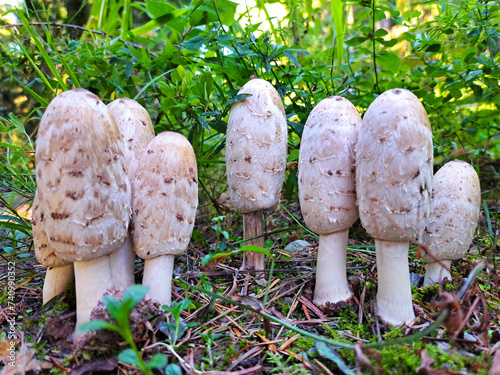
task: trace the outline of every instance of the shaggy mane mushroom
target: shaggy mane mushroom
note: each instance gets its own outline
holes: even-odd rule
[[[237,94],[251,94],[245,99],[234,104],[230,111],[226,136],[226,163],[227,177],[231,199],[236,209],[243,213],[244,227],[244,239],[249,239],[263,235],[263,210],[272,208],[278,204],[286,166],[287,142],[287,127],[286,116],[281,98],[273,86],[265,80],[254,78],[245,84]],[[261,270],[265,268],[263,254],[247,252],[241,269],[252,269]],[[261,237],[245,243],[263,247],[265,240]]]
[[[319,305],[346,301],[352,297],[346,277],[346,255],[349,229],[359,216],[356,201],[354,166],[354,147],[357,136],[357,127],[361,122],[361,118],[357,110],[348,100],[338,96],[323,99],[313,110],[307,120],[301,141],[299,160],[299,196],[302,214],[308,227],[320,235],[314,296],[314,302]]]
[[[375,240],[378,278],[377,309],[378,314],[385,322],[395,325],[406,324],[414,319],[408,261],[409,242],[414,241],[421,236],[429,216],[433,160],[432,134],[428,118],[424,108],[416,96],[406,89],[392,89],[381,94],[369,107],[360,126],[356,148],[356,185],[361,223],[367,231]]]

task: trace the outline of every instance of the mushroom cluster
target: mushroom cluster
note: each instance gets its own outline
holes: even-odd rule
[[[48,267],[43,294],[44,304],[63,289],[75,276],[77,301],[77,326],[86,322],[101,296],[111,287],[124,289],[134,283],[134,252],[145,261],[142,283],[149,287],[149,296],[166,306],[171,304],[171,283],[175,255],[184,253],[192,235],[198,203],[198,182],[196,156],[190,142],[181,134],[166,131],[156,136],[148,112],[134,100],[118,99],[106,106],[88,90],[76,89],[59,94],[50,104],[41,119],[37,142],[36,161],[37,192],[34,199],[32,221],[36,256],[40,263]],[[322,100],[309,114],[301,141],[298,172],[300,205],[306,225],[320,236],[314,302],[321,306],[349,300],[352,296],[346,276],[346,255],[349,229],[359,216],[362,225],[375,240],[378,280],[377,313],[383,321],[394,325],[407,324],[414,319],[408,261],[409,244],[420,240],[427,250],[423,260],[427,263],[425,285],[437,284],[450,275],[451,260],[460,258],[467,251],[477,224],[480,204],[479,177],[469,164],[458,161],[448,163],[433,177],[432,132],[426,112],[417,97],[406,89],[392,89],[378,96],[369,107],[362,120],[354,105],[344,98],[335,96]],[[272,208],[278,204],[286,166],[287,142],[287,121],[281,97],[270,83],[261,79],[251,79],[238,93],[248,95],[230,109],[226,141],[226,169],[231,200],[244,217],[244,240],[263,248],[263,210]],[[246,253],[242,269],[264,270],[264,256],[259,253]]]
[[[72,281],[74,268],[77,300],[77,327],[88,321],[92,310],[105,292],[112,287],[124,289],[134,283],[134,248],[140,257],[146,259],[143,283],[150,287],[149,294],[163,304],[170,304],[171,279],[174,255],[182,253],[187,246],[193,228],[198,200],[196,159],[189,141],[178,133],[166,132],[154,137],[154,130],[148,112],[134,100],[118,99],[106,106],[93,94],[81,88],[62,93],[51,102],[42,118],[37,140],[36,163],[37,189],[33,206],[32,220],[35,249],[39,262],[48,267],[43,294],[44,303],[63,291],[67,283]],[[129,226],[132,218],[135,226]]]
[[[48,106],[41,120],[37,139],[36,160],[37,195],[35,222],[45,236],[56,257],[66,262],[73,262],[76,282],[77,306],[77,326],[88,321],[92,309],[107,289],[112,286],[112,280],[109,255],[121,247],[127,235],[130,215],[131,190],[125,167],[122,137],[116,124],[107,107],[93,94],[81,88],[59,94]]]

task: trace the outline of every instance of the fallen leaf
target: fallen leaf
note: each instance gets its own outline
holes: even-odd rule
[[[80,375],[97,372],[104,371],[112,371],[116,368],[118,361],[117,359],[102,359],[104,360],[93,361],[84,363],[76,367],[71,370],[71,375]]]
[[[20,339],[16,339],[14,340],[1,340],[0,343],[0,357],[8,356],[12,350],[14,350],[21,340]]]
[[[14,356],[7,355],[0,358],[5,364],[5,366],[2,371],[2,375],[23,375],[30,371],[37,371],[41,370],[41,365],[40,361],[36,359],[35,354],[35,349],[31,348],[24,342]]]

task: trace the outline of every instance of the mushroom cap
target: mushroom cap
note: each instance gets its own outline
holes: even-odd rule
[[[392,89],[381,94],[369,107],[359,128],[357,144],[355,148],[356,156],[356,184],[359,212],[361,223],[370,235],[376,239],[388,241],[401,241],[406,242],[419,237],[425,227],[429,215],[433,160],[432,133],[427,115],[424,108],[416,96],[406,89]]]
[[[243,100],[234,104],[230,111],[226,136],[226,171],[231,199],[236,208],[243,213],[256,211],[273,207],[278,203],[286,167],[287,143],[287,125],[286,116],[280,96],[270,83],[261,79],[252,79],[241,88],[238,94],[252,94]]]
[[[150,259],[162,255],[181,255],[187,247],[193,230],[198,202],[197,166],[194,151],[189,141],[181,134],[167,131],[159,134],[149,143],[140,160],[140,166],[133,181],[134,188],[132,200],[133,210],[134,244],[135,250],[138,256],[144,259]]]
[[[435,174],[432,184],[432,193],[431,214],[422,238],[422,244],[428,246],[428,253],[421,258],[426,262],[431,263],[437,260],[452,260],[462,258],[468,250],[476,228],[480,211],[481,195],[479,178],[475,170],[470,164],[456,160],[446,164]]]
[[[134,176],[138,165],[138,160],[146,146],[154,137],[154,130],[151,119],[147,110],[134,100],[126,98],[119,98],[108,104],[108,108],[114,118],[117,125],[123,137],[125,147],[124,150],[125,163],[128,175],[131,180]]]
[[[46,267],[62,267],[71,264],[71,262],[64,261],[57,256],[48,239],[44,229],[44,219],[46,216],[46,209],[39,198],[39,193],[38,189],[34,198],[32,209],[32,221],[31,219],[33,240],[36,257],[39,263]]]
[[[298,177],[299,183],[299,196],[302,214],[307,225],[311,230],[319,234],[325,234],[332,233],[350,228],[359,216],[356,201],[354,163],[354,148],[357,136],[357,127],[361,122],[361,117],[352,103],[348,100],[339,96],[333,96],[321,101],[312,111],[307,120],[301,140]]]
[[[95,95],[84,89],[75,89],[60,94],[48,106],[41,120],[37,139],[36,160],[36,173],[38,189],[46,211],[44,222],[47,236],[58,257],[67,261],[86,261],[110,254],[119,248],[127,235],[128,225],[131,212],[130,205],[131,198],[130,185],[125,169],[123,153],[124,146],[122,137],[114,120],[106,106]]]

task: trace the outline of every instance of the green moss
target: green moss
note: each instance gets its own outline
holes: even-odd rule
[[[426,286],[421,288],[412,287],[412,291],[413,297],[423,303],[427,303],[431,301],[437,294],[439,289],[439,285],[435,284],[437,285],[430,286]]]
[[[274,304],[279,305],[281,308],[280,312],[284,315],[286,316],[288,313],[290,309],[290,305],[285,303],[280,300],[279,301],[275,301]]]
[[[224,364],[228,364],[232,362],[232,358],[231,357],[236,355],[239,352],[233,347],[235,346],[230,346],[230,347],[223,351],[224,355],[221,360],[222,363]]]
[[[389,340],[398,338],[403,336],[405,329],[406,328],[396,327],[398,328],[394,328],[391,330],[386,332],[382,335],[384,339],[385,340]]]
[[[380,357],[381,362],[386,374],[407,374],[416,373],[417,368],[421,365],[420,349],[424,348],[426,352],[431,358],[435,360],[435,364],[431,368],[435,370],[443,368],[446,363],[450,371],[457,372],[465,371],[480,374],[488,374],[490,364],[489,359],[485,357],[484,353],[475,357],[462,356],[458,351],[452,349],[447,353],[436,345],[430,344],[424,344],[418,341],[408,345],[390,346],[382,349],[376,350]],[[373,365],[377,367],[375,359],[371,358]],[[376,372],[368,372],[374,374]]]
[[[314,339],[305,337],[304,336],[300,336],[297,340],[295,340],[293,344],[294,348],[300,349],[303,351],[307,351],[311,349],[314,345]]]

